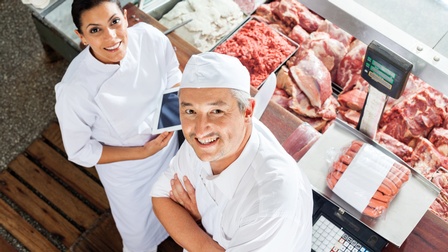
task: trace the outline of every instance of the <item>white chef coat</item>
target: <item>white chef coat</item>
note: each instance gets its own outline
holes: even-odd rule
[[[219,175],[213,175],[209,163],[198,159],[192,147],[185,141],[171,163],[169,169],[165,171],[154,186],[150,196],[157,197],[169,197],[170,181],[176,172],[180,178],[187,176],[196,190],[196,198],[199,211],[202,217],[202,223],[207,232],[223,247],[228,251],[311,251],[312,217],[313,200],[311,187],[309,181],[297,166],[297,164],[286,152],[268,129],[259,120],[253,119],[254,125],[251,136],[240,157]]]
[[[123,161],[106,164],[97,164],[102,152],[102,145],[117,146],[141,146],[154,137],[151,133],[150,123],[154,115],[156,107],[156,98],[161,96],[163,91],[180,82],[181,74],[175,53],[168,38],[155,28],[145,23],[140,23],[128,29],[128,48],[124,59],[119,64],[103,64],[91,55],[88,47],[79,54],[70,64],[61,82],[56,85],[56,102],[55,109],[60,125],[64,144],[69,160],[86,167],[90,167],[95,165],[108,198],[113,216],[126,248],[132,251],[147,251],[155,247],[168,236],[166,232],[152,211],[151,199],[149,194],[152,186],[161,172],[167,168],[178,147],[177,138],[175,134],[167,147],[152,156],[142,160]]]

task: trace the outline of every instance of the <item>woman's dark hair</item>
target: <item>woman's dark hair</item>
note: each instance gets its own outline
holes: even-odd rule
[[[81,21],[81,17],[82,13],[95,7],[99,5],[104,2],[109,2],[117,4],[117,5],[122,12],[123,12],[121,5],[119,0],[74,0],[72,4],[72,8],[71,12],[73,21],[78,31],[78,32],[82,34],[81,25],[82,27]]]

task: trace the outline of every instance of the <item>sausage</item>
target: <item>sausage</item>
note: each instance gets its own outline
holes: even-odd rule
[[[386,176],[395,184],[398,189],[400,189],[403,183],[403,182],[399,177],[399,175],[398,175],[391,169]]]
[[[378,189],[378,190],[386,195],[392,196],[398,193],[398,189],[396,185],[386,176],[382,182],[382,183]]]
[[[404,182],[408,181],[410,175],[410,171],[407,167],[395,162],[388,172],[386,176],[379,187],[370,200],[368,205],[363,212],[366,216],[374,218],[378,217],[388,208],[389,204],[398,192]],[[332,190],[336,184],[352,161],[364,143],[361,141],[355,140],[343,153],[336,162],[333,163],[332,171],[327,174],[327,184]]]
[[[372,198],[378,200],[378,201],[382,201],[388,203],[392,200],[393,196],[386,195],[381,192],[377,190],[374,194]]]
[[[333,166],[334,170],[344,173],[348,166],[345,164],[341,162],[335,162]]]

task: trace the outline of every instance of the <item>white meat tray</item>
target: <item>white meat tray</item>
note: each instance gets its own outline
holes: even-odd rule
[[[305,155],[299,160],[298,165],[305,173],[308,177],[315,191],[334,203],[375,232],[397,246],[401,246],[431,205],[440,192],[438,188],[395,155],[365,135],[351,127],[341,120],[337,119],[333,125],[319,138]],[[329,189],[326,183],[326,178],[330,165],[327,159],[329,150],[339,150],[344,147],[349,146],[353,140],[360,140],[370,144],[400,163],[411,169],[412,175],[393,200],[384,214],[377,219],[362,216],[361,213],[340,198]]]

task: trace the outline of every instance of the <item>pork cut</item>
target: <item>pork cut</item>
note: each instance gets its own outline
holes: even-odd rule
[[[300,45],[309,39],[310,34],[306,31],[299,25],[297,25],[293,27],[293,28],[287,36]]]
[[[335,39],[342,43],[346,48],[348,48],[353,40],[354,40],[354,37],[328,20],[323,20],[320,24],[317,30],[317,32],[324,32],[329,34],[332,39]]]
[[[354,40],[351,44],[347,52],[340,61],[335,82],[336,83],[343,88],[343,92],[349,91],[353,89],[365,90],[366,92],[369,85],[367,81],[366,81],[361,77],[361,73],[363,64],[363,60],[368,46],[359,40]]]
[[[316,56],[321,60],[328,70],[330,72],[332,80],[336,81],[338,67],[342,59],[347,52],[347,48],[339,41],[335,39],[331,38],[329,34],[324,32],[313,32],[310,36],[308,40],[301,45],[300,52],[304,53],[308,50],[313,50]]]
[[[317,108],[321,108],[323,104],[326,100],[330,96],[332,92],[331,83],[331,79],[330,74],[323,63],[316,56],[312,50],[308,50],[302,54],[302,57],[297,60],[295,65],[290,68],[290,75],[294,81],[298,86],[305,94],[308,98],[312,106]]]
[[[354,89],[347,92],[343,93],[342,93],[338,96],[338,100],[341,105],[353,110],[357,111],[361,111],[364,105],[367,94],[367,93],[358,89]]]
[[[355,128],[359,122],[360,116],[360,112],[352,109],[345,108],[342,106],[341,105],[338,109],[337,113],[341,119],[351,125]]]

